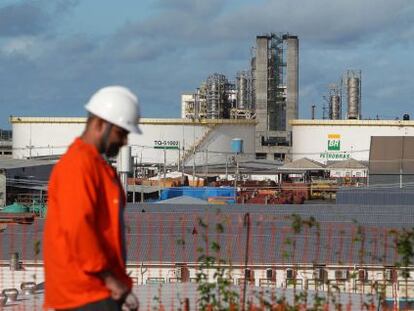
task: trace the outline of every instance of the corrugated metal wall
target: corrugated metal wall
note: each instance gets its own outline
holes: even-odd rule
[[[344,204],[367,205],[414,205],[414,188],[406,188],[384,187],[380,187],[376,188],[365,188],[355,189],[343,188],[339,189],[336,195],[336,200],[337,204]],[[395,183],[397,175],[392,175],[377,176],[381,178],[388,177],[382,180],[388,184]]]

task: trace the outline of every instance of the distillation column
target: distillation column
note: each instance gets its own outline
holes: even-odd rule
[[[294,119],[298,119],[298,90],[299,82],[298,78],[299,74],[299,41],[297,36],[287,35],[284,39],[286,40],[287,46],[286,67],[287,77],[287,88],[286,111],[286,130],[290,136],[289,140],[291,144],[291,135],[292,129],[289,121]]]

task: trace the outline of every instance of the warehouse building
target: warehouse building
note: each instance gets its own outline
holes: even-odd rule
[[[414,137],[399,136],[397,137],[384,137],[378,136],[372,138],[371,143],[369,167],[369,175],[370,185],[396,185],[401,188],[408,185],[413,186],[414,184]]]
[[[0,158],[0,207],[3,207],[16,201],[28,203],[32,203],[31,200],[35,198],[40,200],[46,191],[49,177],[51,170],[55,163],[55,161],[47,160],[25,159]]]

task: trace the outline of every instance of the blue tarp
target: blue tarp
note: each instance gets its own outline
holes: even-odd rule
[[[229,198],[225,201],[228,203],[234,203],[235,189],[232,187],[219,187],[221,188],[215,187],[176,187],[174,188],[165,188],[161,190],[160,200],[165,200],[167,199],[185,195],[186,196],[207,200],[212,197]]]

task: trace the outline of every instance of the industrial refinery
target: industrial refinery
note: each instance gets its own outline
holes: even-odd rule
[[[161,293],[161,284],[184,295],[188,310],[199,303],[194,292],[200,271],[204,269],[205,281],[215,285],[217,273],[212,265],[206,268],[197,258],[200,246],[209,240],[217,240],[226,255],[219,261],[221,269],[227,270],[229,286],[233,285],[246,295],[246,285],[254,292],[276,289],[296,301],[297,290],[321,293],[327,297],[336,292],[348,310],[362,310],[374,294],[376,300],[368,306],[372,309],[381,304],[376,289],[382,285],[383,304],[387,299],[396,305],[397,296],[407,300],[414,295],[414,279],[412,263],[402,267],[396,260],[398,249],[391,241],[391,230],[405,230],[413,221],[412,207],[414,176],[414,122],[407,113],[399,120],[368,120],[363,118],[362,70],[350,69],[338,74],[338,80],[327,85],[326,94],[321,94],[322,118],[316,118],[316,105],[312,105],[312,118],[299,119],[299,40],[297,35],[269,33],[257,36],[248,68],[241,69],[231,77],[215,72],[209,74],[194,91],[181,94],[181,118],[139,119],[142,135],[130,134],[118,157],[107,160],[117,169],[129,205],[126,211],[128,251],[127,271],[133,280],[136,292],[147,308],[157,310],[148,297]],[[52,168],[75,138],[81,135],[88,119],[84,117],[44,117],[10,116],[11,131],[0,132],[2,140],[0,158],[0,227],[0,234],[0,253],[3,295],[0,303],[15,303],[19,287],[33,297],[22,301],[30,310],[38,301],[37,283],[43,282],[43,260],[31,245],[39,245],[38,236],[42,235],[48,200],[47,182]],[[208,224],[207,219],[215,219],[221,223]],[[16,239],[15,234],[22,235],[25,240]],[[216,230],[226,224],[226,231]],[[193,287],[193,294],[185,291]],[[328,302],[324,309],[331,310]]]
[[[255,152],[257,158],[273,160],[284,160],[289,152],[289,148],[292,144],[292,129],[289,121],[298,118],[298,97],[299,87],[298,83],[299,69],[299,40],[297,36],[286,34],[271,34],[256,36],[256,44],[253,50],[253,55],[250,61],[250,69],[236,72],[235,81],[231,82],[222,74],[215,73],[207,77],[206,81],[202,82],[195,92],[182,94],[182,118],[191,119],[215,119],[219,118],[230,119],[256,119],[255,136]]]
[[[322,109],[323,112],[322,119],[338,120],[343,119],[343,115],[345,115],[345,119],[362,119],[361,106],[361,93],[362,87],[361,85],[362,81],[361,77],[362,73],[361,70],[347,70],[340,79],[339,83],[335,83],[329,84],[327,96],[323,96],[324,102]],[[343,111],[342,102],[346,103],[345,114]],[[313,111],[312,113],[312,119],[316,119]]]
[[[202,311],[414,311],[414,111],[412,106],[414,71],[414,0],[349,1],[261,1],[157,0],[129,1],[1,0],[0,11],[0,311],[51,310]]]
[[[322,112],[322,119],[316,117],[316,105],[312,105],[311,120],[299,119],[299,37],[288,33],[272,33],[257,35],[249,61],[249,68],[239,70],[232,78],[220,73],[210,73],[193,92],[189,92],[181,94],[181,119],[141,119],[143,134],[138,137],[131,134],[129,143],[131,147],[132,157],[138,162],[147,165],[165,165],[184,168],[194,166],[202,166],[227,163],[233,155],[230,145],[233,138],[237,138],[243,140],[243,159],[277,161],[274,163],[288,163],[302,158],[306,158],[326,164],[330,161],[339,161],[353,158],[359,161],[368,161],[371,137],[378,135],[386,136],[405,135],[412,135],[413,125],[408,114],[404,115],[401,120],[365,120],[362,116],[362,71],[357,69],[350,69],[338,74],[338,80],[327,85],[326,94],[321,94]],[[20,159],[39,157],[57,157],[64,153],[69,143],[82,132],[85,118],[25,117],[14,116],[10,118],[13,133],[12,150],[13,158]],[[328,144],[334,141],[339,144],[334,148]],[[56,133],[52,137],[48,133]]]

